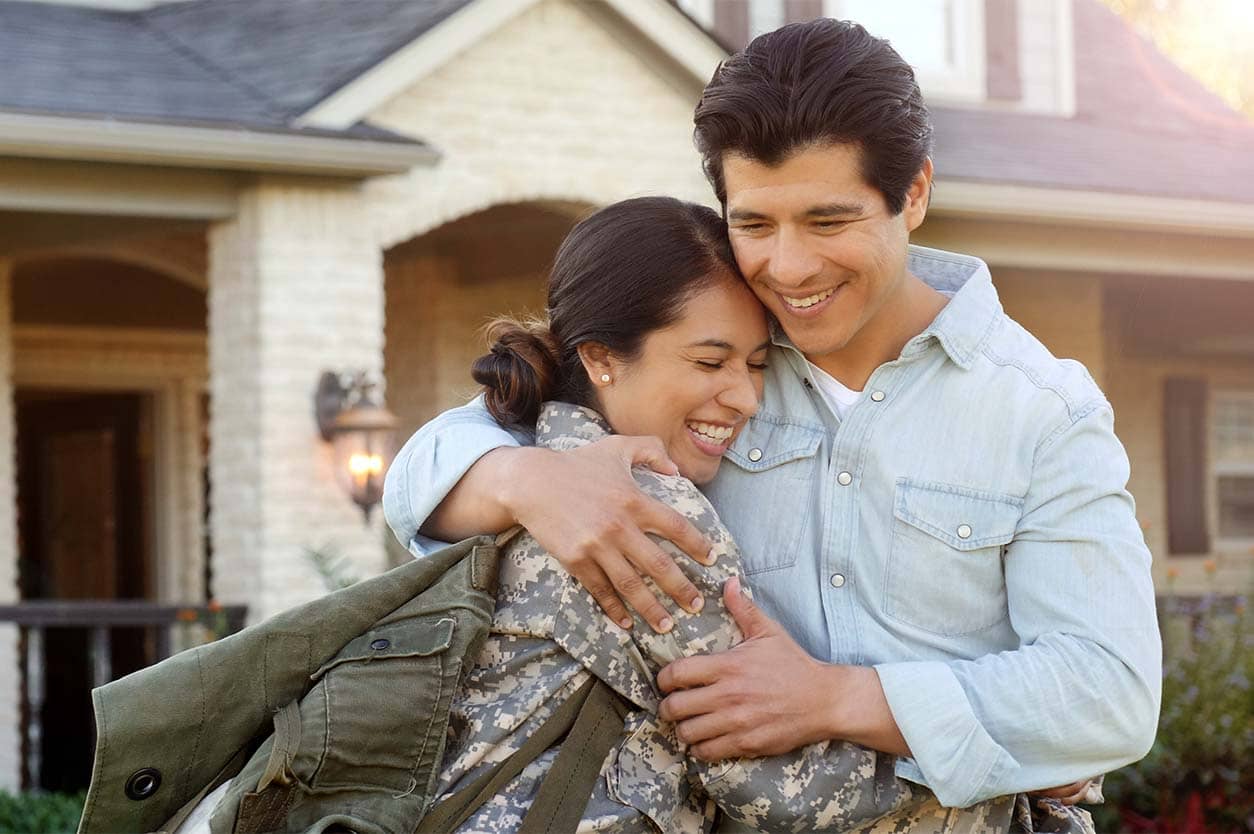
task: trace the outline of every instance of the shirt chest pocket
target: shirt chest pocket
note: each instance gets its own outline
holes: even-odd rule
[[[1008,615],[1002,555],[1004,547],[1012,540],[1022,512],[1022,498],[952,485],[899,479],[896,486],[892,523],[893,529],[883,590],[883,612],[894,619],[935,634],[953,636],[985,630],[1004,621]]]
[[[752,420],[725,456],[725,464],[716,482],[707,492],[741,549],[745,574],[750,575],[792,567],[805,545],[805,534],[818,494],[815,484],[816,459],[822,436],[822,430],[792,424]]]

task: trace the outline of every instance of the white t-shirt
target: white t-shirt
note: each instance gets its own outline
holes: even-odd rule
[[[864,392],[850,389],[826,372],[812,363],[808,362],[813,378],[825,400],[840,419],[844,419],[847,412],[858,400]]]

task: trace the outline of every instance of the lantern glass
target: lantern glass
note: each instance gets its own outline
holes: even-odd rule
[[[342,487],[368,516],[372,507],[381,500],[385,474],[395,454],[395,429],[378,421],[362,419],[361,408],[353,408],[338,417],[333,437],[334,463],[337,479]]]

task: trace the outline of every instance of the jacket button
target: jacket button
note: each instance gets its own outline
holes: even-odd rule
[[[964,540],[970,538],[973,532],[972,528],[966,524],[960,524],[956,531],[958,537]]]
[[[379,651],[387,649],[391,646],[390,640],[383,638],[374,640],[370,644],[370,648],[373,650]]]
[[[159,770],[152,768],[143,768],[133,773],[128,779],[124,788],[125,794],[129,799],[138,801],[146,799],[155,794],[161,785],[162,777]]]
[[[758,448],[754,448],[749,451],[747,456],[751,462],[757,462],[761,460],[763,456],[762,450]]]

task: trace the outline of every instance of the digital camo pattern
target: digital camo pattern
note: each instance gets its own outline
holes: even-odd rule
[[[717,559],[709,568],[681,555],[669,542],[660,542],[707,599],[698,615],[669,605],[675,626],[668,634],[656,634],[641,620],[628,632],[606,618],[592,597],[528,534],[519,535],[503,552],[493,630],[452,706],[449,745],[439,793],[447,794],[511,754],[593,673],[639,708],[628,716],[623,738],[605,762],[578,831],[620,834],[708,832],[716,817],[716,803],[740,830],[789,831],[841,830],[867,834],[1033,830],[1011,825],[1017,802],[1009,797],[964,810],[942,809],[927,790],[894,777],[894,757],[836,741],[812,745],[788,755],[709,764],[689,759],[672,726],[654,716],[660,699],[654,680],[663,665],[682,656],[729,649],[741,636],[721,598],[722,584],[740,571],[740,553],[704,496],[688,480],[637,469],[634,475],[644,491],[683,513],[709,538]],[[555,747],[542,755],[459,828],[460,832],[516,832],[557,752]],[[562,451],[607,437],[610,429],[594,411],[566,404],[548,403],[537,424],[537,444]],[[1083,827],[1048,830],[1085,831]]]

